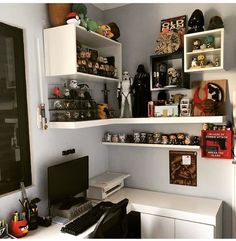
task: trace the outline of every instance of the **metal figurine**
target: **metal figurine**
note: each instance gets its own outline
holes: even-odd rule
[[[121,113],[120,117],[132,117],[132,108],[131,97],[131,93],[132,79],[129,74],[126,70],[123,74],[121,82],[119,82],[117,90],[117,94],[118,102],[120,99],[121,107]],[[127,104],[127,111],[125,111],[126,107]]]

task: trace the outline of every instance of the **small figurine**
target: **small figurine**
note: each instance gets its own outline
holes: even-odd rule
[[[199,136],[195,136],[194,135],[192,144],[194,145],[198,145],[199,147],[200,143],[200,137]]]
[[[220,66],[220,62],[219,57],[215,57],[215,64],[214,62],[215,66],[215,67],[219,67]]]
[[[122,76],[122,80],[123,81],[119,82],[117,90],[117,97],[121,99],[121,113],[120,117],[132,117],[132,111],[131,94],[131,89],[132,83],[133,81],[128,72],[129,71],[124,71]],[[127,104],[128,110],[126,114],[125,112],[125,108]]]
[[[65,87],[64,90],[64,94],[63,92],[64,98],[69,99],[70,97],[70,90],[69,89]]]
[[[81,22],[79,17],[77,13],[75,12],[71,12],[67,14],[66,19],[66,23],[68,24],[75,23],[79,25],[80,23]]]
[[[78,64],[78,68],[79,72],[85,73],[87,72],[86,65],[87,67],[86,58],[86,51],[82,50],[81,50],[79,55]]]
[[[194,39],[192,45],[192,50],[194,51],[195,50],[199,50],[201,45],[201,40],[199,39]]]
[[[190,28],[187,33],[192,33],[204,31],[204,17],[202,11],[198,9],[196,9],[192,14],[188,22],[188,25]]]
[[[161,143],[161,134],[157,132],[154,132],[153,135],[153,140],[154,144],[158,144]]]
[[[175,145],[177,142],[177,138],[176,134],[170,134],[169,137],[169,144],[171,144]]]
[[[146,143],[147,137],[147,133],[143,132],[141,132],[140,137],[140,142],[142,143]]]
[[[169,142],[169,136],[167,134],[163,134],[161,138],[162,139],[161,144],[168,144]]]
[[[208,35],[205,39],[206,48],[214,48],[214,43],[215,39],[213,35]]]
[[[179,82],[180,74],[175,68],[171,67],[169,67],[167,73],[168,73],[168,77],[169,85],[176,85],[180,84],[177,82]]]
[[[118,137],[120,143],[125,143],[126,141],[126,134],[124,133],[120,133],[119,132]]]
[[[77,92],[78,86],[77,80],[73,80],[75,79],[71,80],[70,79],[69,85],[70,91],[69,89],[70,95],[74,100],[77,96]]]
[[[193,57],[191,63],[191,67],[193,67],[193,68],[198,66],[197,57]]]
[[[180,145],[184,145],[185,135],[184,133],[178,133],[177,136],[177,144]]]
[[[191,144],[191,140],[189,135],[186,135],[185,137],[184,144],[186,145],[190,145]]]
[[[93,74],[93,65],[92,61],[88,60],[90,61],[87,61],[87,73],[89,74]]]
[[[54,101],[53,105],[55,109],[63,109],[63,108],[62,104],[60,100],[55,100],[57,101]]]
[[[203,54],[201,54],[197,56],[198,63],[200,67],[204,67],[205,65],[205,55]]]
[[[133,142],[136,143],[140,143],[140,133],[138,132],[134,132],[133,135]]]
[[[60,88],[57,86],[56,85],[53,89],[53,96],[57,98],[61,98],[62,96],[62,94]]]
[[[98,75],[99,69],[100,67],[98,62],[94,62],[93,65],[93,74]]]

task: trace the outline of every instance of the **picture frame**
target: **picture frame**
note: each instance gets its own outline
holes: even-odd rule
[[[184,185],[187,186],[197,186],[197,152],[191,151],[174,151],[170,150],[169,153],[169,166],[170,184]]]

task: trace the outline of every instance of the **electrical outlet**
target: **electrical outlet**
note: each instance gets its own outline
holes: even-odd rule
[[[73,148],[74,149],[70,149],[62,151],[62,155],[66,155],[73,154],[75,153],[75,149]]]

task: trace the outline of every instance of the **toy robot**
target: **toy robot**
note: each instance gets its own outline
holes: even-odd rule
[[[132,108],[131,97],[131,93],[132,79],[127,71],[126,70],[123,74],[121,83],[119,82],[117,90],[117,96],[119,100],[120,98],[121,106],[121,113],[120,117],[132,117]],[[127,115],[125,112],[126,106],[126,104],[128,108]]]

